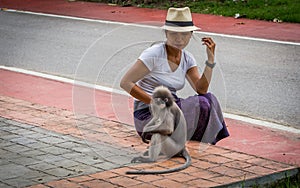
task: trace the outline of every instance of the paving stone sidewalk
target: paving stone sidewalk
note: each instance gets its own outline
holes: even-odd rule
[[[170,174],[141,176],[133,175],[126,175],[124,171],[136,169],[166,169],[183,163],[183,159],[177,158],[152,164],[131,165],[130,161],[132,157],[138,155],[147,147],[136,135],[133,126],[114,121],[99,118],[89,115],[75,114],[67,110],[54,108],[0,95],[0,187],[106,187],[209,187],[236,187],[270,183],[288,176],[292,176],[298,173],[298,167],[287,164],[281,163],[215,146],[194,142],[187,143],[187,147],[192,157],[192,165],[187,169],[180,172]]]

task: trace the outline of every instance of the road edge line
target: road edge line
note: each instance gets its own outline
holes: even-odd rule
[[[130,96],[127,92],[112,88],[95,84],[92,84],[80,81],[76,81],[71,79],[59,76],[52,75],[44,73],[13,67],[9,67],[0,65],[0,69],[2,69],[10,71],[34,76],[52,80],[70,84],[72,84],[85,87],[107,92],[123,95]],[[227,118],[242,121],[248,123],[265,127],[293,133],[300,134],[300,129],[295,128],[270,122],[247,117],[234,114],[227,113],[223,113],[224,117]]]

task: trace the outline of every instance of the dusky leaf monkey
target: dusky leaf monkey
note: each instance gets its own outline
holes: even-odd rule
[[[158,174],[169,173],[179,171],[184,169],[191,165],[191,158],[185,147],[186,142],[187,138],[187,132],[186,121],[182,112],[175,102],[173,97],[170,91],[166,87],[160,86],[154,89],[151,102],[150,107],[152,118],[149,123],[146,124],[143,130],[142,137],[145,144],[150,142],[144,138],[144,133],[152,133],[149,149],[141,156],[133,158],[132,163],[142,162],[147,163],[154,162],[158,160],[160,154],[164,155],[167,159],[175,156],[180,156],[185,158],[186,162],[182,166],[160,171],[127,171],[126,174]]]

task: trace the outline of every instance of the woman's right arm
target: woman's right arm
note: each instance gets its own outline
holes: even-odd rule
[[[133,97],[147,104],[150,104],[151,100],[151,96],[149,95],[140,88],[135,83],[141,79],[149,73],[149,69],[146,67],[142,61],[138,59],[136,63],[131,67],[123,77],[121,80],[120,85],[120,87],[130,94]]]

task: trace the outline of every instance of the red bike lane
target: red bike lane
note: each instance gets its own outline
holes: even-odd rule
[[[14,9],[19,10],[61,15],[103,20],[112,21],[132,23],[143,23],[156,22],[164,23],[165,20],[166,10],[150,9],[146,8],[128,7],[113,6],[105,4],[79,1],[55,0],[0,0],[0,7],[2,10],[9,9]],[[294,42],[300,42],[300,24],[290,23],[282,23],[244,19],[245,18],[237,19],[229,17],[201,14],[193,14],[194,23],[201,28],[203,32],[210,32],[222,34],[235,35],[249,37],[254,37],[274,40]]]

